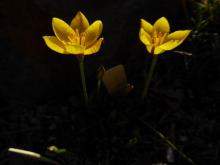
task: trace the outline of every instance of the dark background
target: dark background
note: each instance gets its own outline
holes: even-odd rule
[[[182,150],[200,165],[219,163],[219,129],[220,125],[218,111],[220,92],[219,19],[218,15],[203,31],[199,31],[191,21],[193,7],[190,0],[104,0],[85,1],[81,0],[21,0],[17,1],[9,0],[0,0],[0,7],[0,92],[0,164],[41,164],[33,160],[20,159],[7,153],[7,148],[12,146],[36,151],[44,155],[47,147],[51,145],[56,145],[62,148],[66,148],[75,154],[62,157],[51,157],[65,164],[129,164],[142,165],[155,163],[159,161],[166,161],[166,152],[167,146],[141,122],[139,123],[134,116],[142,117],[143,120],[162,132]],[[78,62],[73,55],[62,55],[52,51],[44,43],[42,36],[47,35],[53,35],[51,23],[52,17],[58,17],[69,23],[78,11],[82,11],[87,17],[90,23],[98,19],[102,20],[104,27],[102,35],[105,40],[101,49],[98,53],[85,58],[85,62],[88,93],[92,95],[96,86],[96,71],[102,65],[109,68],[117,64],[124,64],[128,80],[134,86],[134,90],[126,97],[115,97],[109,96],[103,87],[103,100],[90,106],[89,112],[85,112],[82,102],[81,82],[79,72]],[[176,49],[189,52],[193,56],[184,56],[171,51],[160,55],[155,74],[155,79],[152,84],[148,100],[139,105],[140,95],[143,86],[145,70],[150,64],[151,59],[144,46],[140,41],[138,35],[141,17],[152,23],[164,15],[169,20],[172,31],[183,29],[192,29],[193,31],[183,44]],[[176,161],[172,164],[191,164],[175,153]],[[137,138],[138,142],[133,144],[128,144],[133,138]]]
[[[168,3],[164,0],[153,1],[137,0],[119,1],[121,0],[111,1],[89,1],[67,0],[61,1],[39,0],[35,0],[7,1],[2,0],[1,3],[1,41],[1,57],[0,61],[1,71],[1,80],[0,85],[1,97],[6,100],[11,99],[22,99],[31,101],[44,100],[53,97],[57,97],[62,98],[73,94],[78,87],[80,82],[78,71],[78,65],[74,56],[65,57],[52,51],[47,48],[42,39],[42,35],[53,35],[51,24],[52,17],[57,17],[62,19],[69,23],[78,10],[82,11],[88,18],[92,22],[98,19],[102,20],[104,25],[103,36],[106,39],[101,51],[97,54],[86,59],[87,74],[88,78],[95,75],[97,68],[101,65],[120,63],[125,63],[133,56],[138,59],[143,58],[144,49],[142,52],[143,46],[140,44],[138,36],[140,18],[145,18],[153,23],[158,17],[165,16],[171,20],[171,28],[175,26],[174,30],[179,28],[179,25],[184,24],[184,14],[181,5],[181,1],[173,0]]]

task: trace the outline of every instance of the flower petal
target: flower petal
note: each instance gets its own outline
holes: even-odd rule
[[[89,27],[89,23],[87,19],[83,13],[79,11],[72,20],[71,23],[71,27],[74,29],[78,29],[80,34],[82,32],[83,32]]]
[[[103,38],[101,38],[95,42],[92,46],[84,51],[84,55],[88,55],[93,54],[99,51],[103,40],[105,39]]]
[[[172,33],[167,36],[167,42],[166,42],[163,44],[159,46],[162,49],[167,50],[171,50],[175,48],[181,44],[186,38],[189,34],[190,34],[191,30],[184,30],[182,31],[176,31]]]
[[[68,54],[65,50],[65,48],[62,42],[58,40],[55,36],[43,36],[43,38],[47,46],[51,49],[59,53],[64,54]]]
[[[161,49],[167,50],[171,50],[175,48],[181,44],[182,42],[179,41],[181,40],[172,40],[170,41],[169,41],[159,46]]]
[[[58,18],[53,18],[52,20],[52,24],[53,30],[56,36],[60,41],[69,42],[70,42],[69,37],[70,36],[74,34],[75,34],[74,30],[65,22],[62,20]]]
[[[159,18],[156,22],[155,22],[153,26],[156,31],[159,32],[165,33],[169,33],[170,29],[169,23],[167,19],[164,17]]]
[[[150,35],[150,33],[151,35],[153,31],[153,27],[150,23],[143,19],[141,19],[141,29],[142,27],[145,31],[146,32]]]
[[[153,54],[157,55],[162,53],[166,51],[160,48],[161,47],[156,46],[154,49]],[[152,53],[153,45],[146,45],[146,47],[149,53]]]
[[[68,54],[80,55],[78,54],[83,54],[84,49],[83,46],[75,44],[75,45],[70,44],[72,45],[66,44],[68,45],[65,45],[66,52],[70,53]]]
[[[178,30],[180,31],[176,31],[172,33],[167,36],[167,40],[185,40],[188,35],[190,34],[191,30]]]
[[[102,22],[99,20],[96,21],[88,27],[86,31],[85,32],[85,45],[86,47],[90,47],[90,45],[92,45],[98,38],[102,32],[103,26]]]
[[[151,43],[151,38],[149,34],[142,28],[141,28],[139,32],[139,37],[143,44],[148,45],[152,44]]]

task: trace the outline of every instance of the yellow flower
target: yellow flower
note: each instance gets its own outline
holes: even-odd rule
[[[172,33],[170,33],[170,26],[168,21],[165,17],[161,17],[152,25],[143,19],[141,19],[141,27],[139,33],[139,37],[143,44],[144,43],[145,44],[147,49],[151,54],[156,54],[154,55],[160,54],[166,51],[171,50],[175,48],[181,44],[184,41],[191,31],[192,30],[179,30]]]
[[[79,11],[72,20],[70,25],[58,18],[53,18],[52,21],[52,27],[55,34],[55,36],[43,36],[43,38],[47,46],[51,49],[59,53],[64,54],[85,55],[89,55],[95,53],[99,51],[103,40],[103,38],[99,38],[99,37],[102,32],[103,26],[102,21],[98,20],[94,22],[90,25],[87,19],[82,12]]]

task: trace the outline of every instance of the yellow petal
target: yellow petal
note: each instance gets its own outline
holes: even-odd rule
[[[89,23],[87,19],[83,13],[79,11],[76,15],[71,22],[71,27],[74,29],[78,29],[80,33],[85,31],[89,26]]]
[[[143,28],[148,34],[152,34],[153,28],[153,27],[150,23],[143,19],[141,19],[141,28]]]
[[[175,48],[181,44],[186,38],[189,34],[190,34],[191,30],[185,30],[181,31],[176,31],[168,35],[167,40],[168,41],[163,44],[159,46],[162,49],[167,50],[171,50]]]
[[[160,48],[161,47],[156,46],[154,49],[153,54],[157,55],[162,53],[166,51]],[[147,45],[146,47],[149,53],[152,53],[153,45]]]
[[[159,18],[156,22],[155,22],[153,26],[156,31],[159,32],[165,33],[169,33],[170,29],[169,23],[167,19],[164,17]]]
[[[84,48],[80,45],[72,45],[66,44],[68,45],[65,45],[66,52],[69,52],[67,53],[76,55],[83,54]]]
[[[96,21],[88,27],[86,31],[85,32],[85,45],[86,47],[90,47],[90,45],[92,45],[98,38],[102,32],[103,26],[102,22],[99,20]]]
[[[84,55],[88,55],[93,54],[99,51],[103,40],[105,39],[103,38],[101,38],[95,42],[92,46],[84,51]]]
[[[179,40],[173,40],[169,41],[159,46],[161,49],[167,50],[171,50],[175,48],[181,44],[182,42]]]
[[[62,42],[61,42],[54,36],[43,36],[43,38],[47,46],[51,49],[59,53],[64,54],[68,54],[65,50],[65,48]]]
[[[141,28],[139,32],[139,37],[143,44],[148,45],[152,44],[151,43],[151,38],[149,34],[142,28]]]
[[[53,18],[52,20],[52,24],[53,30],[57,38],[62,41],[66,42],[70,42],[69,37],[70,36],[74,34],[75,33],[73,29],[65,22],[62,20],[58,18]]]
[[[167,40],[185,40],[188,35],[190,34],[191,30],[178,30],[180,31],[176,31],[172,33],[167,36]]]

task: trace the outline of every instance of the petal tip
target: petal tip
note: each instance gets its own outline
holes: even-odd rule
[[[46,43],[48,41],[51,36],[42,36],[42,38]]]
[[[157,20],[160,20],[168,22],[168,19],[164,16],[162,16],[162,17]]]
[[[49,36],[42,36],[42,38],[45,42],[47,40],[45,39]]]
[[[101,32],[103,28],[103,24],[101,20],[97,20],[94,22],[96,25],[100,30]]]
[[[140,20],[141,24],[144,20],[145,21],[142,17]]]
[[[86,17],[85,16],[81,11],[80,11],[79,11],[75,14],[78,15]]]
[[[169,26],[169,22],[167,18],[166,17],[162,17],[163,20],[166,21]]]
[[[56,22],[61,20],[60,19],[56,17],[53,17],[52,20],[52,22]]]
[[[162,16],[161,19],[166,19],[166,20],[168,19],[164,16]]]
[[[145,19],[141,18],[140,21],[141,25],[143,25],[146,21],[148,23]]]
[[[185,30],[182,32],[185,32],[184,38],[188,37],[188,36],[191,32],[193,30]]]
[[[59,24],[64,21],[56,17],[53,17],[52,20],[52,25],[54,28],[55,24]]]
[[[103,24],[101,20],[97,20],[96,22],[101,26],[103,26]]]
[[[189,34],[193,31],[191,30],[186,30],[186,33]]]
[[[169,33],[170,31],[170,27],[169,22],[166,17],[164,17],[164,16],[160,18],[156,20],[156,21],[153,26],[154,26],[154,28],[161,32],[165,33]]]
[[[142,17],[140,20],[140,25],[142,26],[145,21]]]
[[[78,11],[73,18],[70,24],[70,25],[73,29],[77,29],[81,32],[85,31],[89,26],[89,22],[85,15],[80,11]]]

